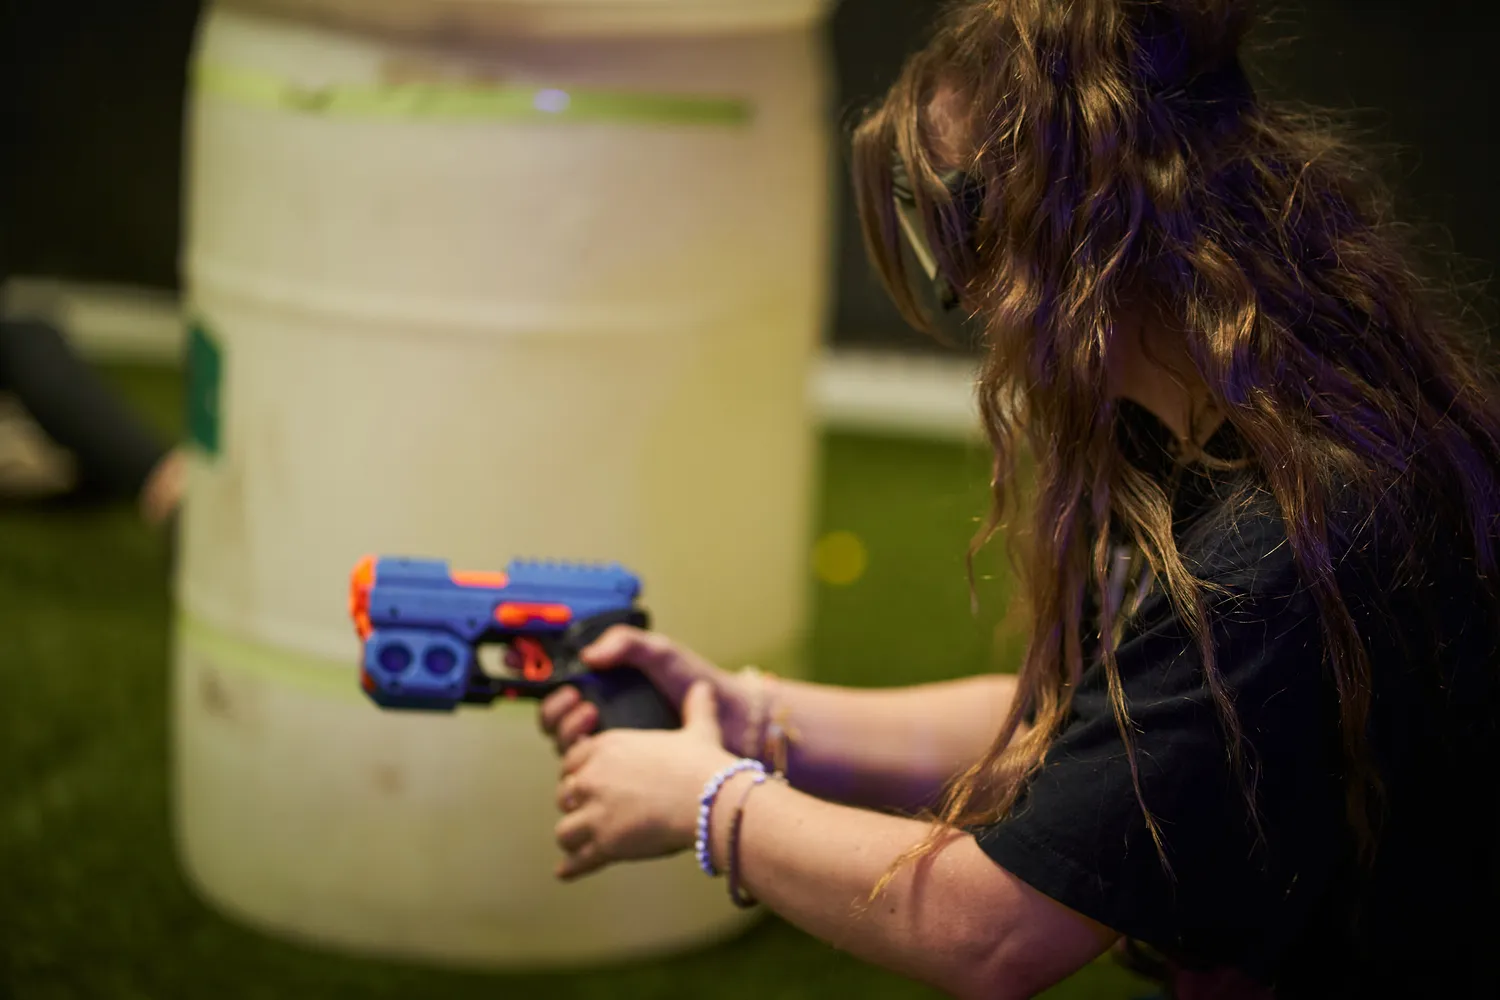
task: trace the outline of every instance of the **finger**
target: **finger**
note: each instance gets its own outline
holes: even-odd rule
[[[584,804],[585,800],[582,790],[575,775],[568,775],[558,782],[556,794],[556,804],[559,810],[565,814],[574,812]]]
[[[555,738],[560,750],[565,752],[579,740],[593,733],[599,721],[599,712],[597,706],[592,703],[586,701],[576,705],[564,717],[556,729]]]
[[[586,665],[593,667],[604,667],[615,666],[622,662],[636,646],[645,633],[640,629],[626,625],[615,625],[607,629],[592,643],[579,652],[580,657]]]
[[[597,740],[591,736],[582,738],[569,747],[563,756],[560,766],[560,776],[568,776],[579,770],[594,752]]]
[[[596,822],[598,818],[593,809],[588,809],[566,815],[554,826],[554,838],[559,847],[567,854],[575,854],[593,841]]]
[[[571,881],[600,869],[607,865],[609,860],[595,841],[591,840],[580,847],[578,851],[568,854],[556,868],[556,876],[563,881]]]
[[[716,697],[713,687],[708,681],[697,681],[689,689],[684,699],[682,708],[683,728],[711,737],[716,744],[719,742],[720,728],[717,716]]]
[[[539,703],[539,720],[543,732],[549,735],[557,733],[560,723],[571,709],[581,700],[581,695],[575,686],[568,685],[559,688],[549,694]]]
[[[630,626],[617,625],[610,628],[594,643],[579,654],[587,666],[603,668],[628,665],[645,670],[659,669],[668,665],[682,653],[673,642],[659,633],[649,632]]]

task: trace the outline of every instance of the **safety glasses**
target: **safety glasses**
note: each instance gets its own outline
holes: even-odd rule
[[[892,183],[897,222],[902,236],[901,245],[902,263],[913,299],[935,332],[956,345],[967,346],[976,342],[974,324],[968,312],[963,308],[960,294],[950,277],[943,273],[927,234],[927,227],[920,216],[910,176],[902,159],[892,153]],[[961,170],[950,170],[938,176],[958,208],[960,218],[968,221],[961,229],[963,240],[970,240],[982,203],[982,192],[972,177]]]

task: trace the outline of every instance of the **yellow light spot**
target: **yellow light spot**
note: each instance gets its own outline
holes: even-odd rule
[[[828,534],[818,541],[813,551],[813,564],[816,575],[822,582],[831,586],[848,586],[859,580],[866,570],[868,561],[865,546],[859,537],[848,531],[836,531]]]

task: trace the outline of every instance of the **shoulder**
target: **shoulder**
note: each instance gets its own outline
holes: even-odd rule
[[[1225,484],[1218,502],[1179,537],[1178,546],[1189,571],[1206,583],[1242,594],[1270,596],[1295,590],[1298,584],[1297,566],[1284,513],[1271,490],[1248,475]]]
[[[1312,707],[1325,697],[1323,663],[1325,646],[1318,602],[1304,580],[1291,543],[1285,515],[1270,490],[1246,477],[1224,491],[1221,500],[1184,530],[1176,542],[1187,570],[1197,581],[1214,676],[1207,676],[1200,637],[1190,625],[1190,615],[1155,580],[1119,637],[1116,657],[1127,702],[1169,696],[1178,700],[1180,709],[1203,726],[1216,726],[1215,689],[1219,684],[1236,698],[1240,711],[1254,714],[1260,705],[1291,696]]]
[[[1223,614],[1252,603],[1310,610],[1313,606],[1300,573],[1283,511],[1270,490],[1247,475],[1220,484],[1216,501],[1188,524],[1178,524],[1175,540],[1184,568],[1198,583],[1206,612]],[[1179,606],[1170,600],[1159,579],[1149,579],[1133,620],[1136,630],[1160,631],[1179,624]]]
[[[1325,483],[1323,503],[1318,511],[1286,510],[1262,479],[1248,472],[1221,486],[1216,504],[1177,537],[1179,551],[1189,572],[1206,585],[1211,607],[1252,600],[1292,602],[1312,613],[1316,607],[1307,580],[1308,563],[1326,565],[1333,571],[1339,598],[1350,606],[1387,602],[1392,595],[1403,594],[1423,601],[1436,584],[1448,595],[1480,588],[1471,532],[1462,512],[1425,482]],[[1291,518],[1317,528],[1306,535],[1308,548],[1299,555],[1291,539]]]
[[[1319,511],[1286,511],[1266,483],[1248,472],[1224,484],[1213,507],[1179,534],[1177,545],[1188,571],[1214,591],[1237,598],[1288,599],[1310,595],[1291,535],[1289,519],[1298,518],[1322,527],[1313,558],[1334,568],[1340,589],[1358,591],[1391,587],[1401,568],[1411,561],[1419,535],[1434,544],[1440,536],[1447,542],[1436,547],[1445,551],[1457,540],[1450,525],[1433,525],[1429,503],[1416,503],[1407,495],[1397,501],[1393,490],[1381,491],[1387,503],[1352,485],[1335,485],[1325,489],[1326,500]],[[1442,551],[1426,553],[1428,558],[1442,558]]]

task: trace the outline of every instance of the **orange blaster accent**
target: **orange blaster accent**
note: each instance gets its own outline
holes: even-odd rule
[[[525,638],[517,638],[514,644],[523,657],[522,670],[524,679],[531,682],[544,682],[550,679],[554,669],[552,661],[543,648],[536,640]]]
[[[369,601],[370,593],[375,581],[375,569],[376,561],[374,556],[366,556],[358,562],[351,575],[349,606],[349,612],[354,621],[357,633],[362,641],[367,639],[372,631],[372,627],[369,617]]]
[[[508,586],[508,575],[502,571],[452,571],[449,576],[456,585],[467,587],[501,589]]]
[[[501,603],[496,609],[495,618],[503,626],[511,628],[519,628],[534,620],[538,620],[557,625],[566,624],[571,620],[572,612],[568,605],[556,604]]]

